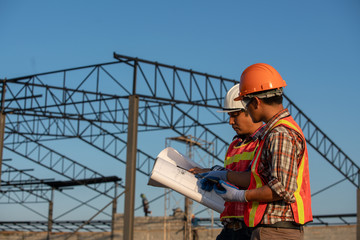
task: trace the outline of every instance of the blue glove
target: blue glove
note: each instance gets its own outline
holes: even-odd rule
[[[209,172],[196,174],[195,176],[198,178],[201,178],[200,183],[200,188],[205,191],[210,192],[213,190],[214,186],[214,184],[218,182],[220,179],[225,177],[226,179],[227,171],[211,171]]]
[[[201,177],[206,178],[208,178],[216,180],[220,180],[227,181],[227,175],[228,171],[226,170],[222,170],[220,171],[212,171],[204,173],[200,173]]]
[[[205,179],[201,179],[200,182],[201,185],[200,186],[202,190],[210,192],[214,187],[215,182],[211,181],[211,178],[207,179],[203,178]]]
[[[229,183],[222,180],[220,180],[219,183],[222,186],[214,185],[214,191],[224,199],[225,201],[230,202],[236,202],[234,201],[241,202],[247,202],[247,200],[245,198],[245,190],[240,190],[235,186]]]
[[[198,174],[195,176],[198,178],[202,178],[200,181],[200,186],[202,190],[211,192],[214,187],[214,184],[218,182],[220,180],[226,178],[227,172],[226,170],[222,171],[212,171],[204,173]]]
[[[220,179],[216,178],[212,178],[212,177],[207,178],[203,177],[208,175],[208,172],[205,173],[197,174],[196,173],[195,177],[201,179],[200,182],[200,188],[205,191],[209,191],[208,192],[212,191],[214,183]],[[215,181],[212,181],[213,180]]]

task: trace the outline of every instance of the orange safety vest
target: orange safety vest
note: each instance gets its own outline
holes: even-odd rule
[[[297,190],[294,192],[295,202],[291,203],[291,207],[293,214],[295,222],[300,224],[304,224],[308,222],[312,221],[311,200],[310,186],[309,173],[308,154],[306,144],[305,145],[305,149],[303,157],[298,166],[297,185]],[[255,202],[248,202],[244,216],[245,224],[250,227],[254,227],[261,222],[267,206],[267,203],[253,201]],[[252,189],[259,188],[266,185],[264,181],[258,172],[258,168],[264,144],[266,137],[260,141],[258,150],[255,154],[254,160],[252,164],[251,173],[251,179],[250,184],[248,189]],[[283,125],[296,131],[300,133],[305,142],[305,138],[303,134],[301,129],[291,116],[287,117],[279,120],[269,131],[269,132],[274,128],[279,125]]]
[[[230,145],[226,154],[224,165],[225,168],[234,171],[246,171],[249,167],[252,160],[254,156],[256,148],[258,145],[259,140],[241,143],[241,139],[235,139]],[[220,214],[220,219],[225,218],[243,218],[245,209],[246,207],[246,203],[236,202],[225,202],[224,207],[225,205],[224,211]]]

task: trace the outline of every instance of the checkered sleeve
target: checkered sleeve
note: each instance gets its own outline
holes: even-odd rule
[[[290,203],[295,202],[294,192],[296,191],[297,187],[297,183],[298,161],[298,157],[302,150],[302,139],[299,139],[299,136],[293,131],[284,127],[277,127],[276,131],[269,133],[268,144],[268,151],[271,155],[271,164],[272,166],[271,171],[270,180],[268,184],[272,190],[276,192],[286,203]]]

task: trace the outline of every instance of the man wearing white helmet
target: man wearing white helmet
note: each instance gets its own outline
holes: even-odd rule
[[[224,101],[223,110],[217,112],[226,112],[229,116],[229,123],[236,133],[236,134],[226,153],[224,164],[224,168],[220,166],[215,166],[210,169],[204,169],[194,168],[189,170],[195,174],[199,174],[200,173],[207,178],[222,179],[223,176],[217,176],[217,173],[227,173],[227,178],[229,182],[231,179],[237,177],[236,172],[243,172],[248,170],[258,143],[258,135],[260,135],[262,123],[254,123],[249,115],[246,111],[242,101],[233,101],[239,94],[239,83],[230,89],[227,94]],[[224,212],[221,213],[220,218],[224,227],[220,234],[217,236],[217,240],[226,239],[250,239],[251,235],[251,230],[244,223],[244,217],[245,203],[237,202],[230,202],[226,201]],[[200,180],[202,190],[210,191],[214,188],[213,183],[205,179]]]

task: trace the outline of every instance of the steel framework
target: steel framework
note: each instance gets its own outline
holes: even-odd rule
[[[214,110],[221,108],[225,93],[238,81],[204,73],[114,53],[115,61],[111,62],[21,77],[1,80],[1,112],[3,141],[1,147],[4,151],[2,159],[8,154],[32,163],[39,168],[47,170],[51,179],[77,181],[87,178],[104,178],[109,175],[123,177],[123,173],[104,174],[101,169],[75,157],[55,144],[67,140],[75,141],[90,147],[92,151],[97,151],[103,158],[111,159],[111,165],[121,169],[126,163],[127,138],[129,111],[129,96],[139,97],[138,126],[137,130],[141,135],[151,131],[158,135],[165,134],[185,137],[191,135],[213,145],[212,151],[206,146],[197,146],[200,150],[207,154],[220,164],[228,146],[228,138],[225,138],[214,129],[227,123],[227,115],[214,114]],[[285,95],[284,103],[294,118],[302,128],[307,141],[319,154],[356,187],[359,188],[358,176],[359,168],[342,150]],[[46,188],[37,187],[37,191],[26,191],[17,185],[17,180],[11,180],[10,174],[16,173],[27,177],[28,182],[35,177],[26,174],[24,170],[3,162],[1,198],[2,202],[26,202],[29,198],[13,199],[10,191],[20,191],[44,200],[48,200]],[[136,151],[136,171],[149,177],[156,154],[140,139]],[[85,186],[89,189],[108,198],[114,197],[107,192],[114,186],[104,183]],[[2,191],[6,187],[8,191]]]

